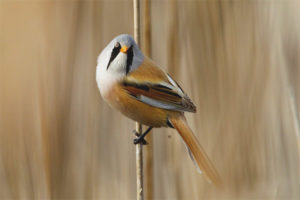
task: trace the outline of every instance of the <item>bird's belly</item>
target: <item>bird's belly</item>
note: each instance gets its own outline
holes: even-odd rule
[[[118,110],[123,114],[128,117],[138,122],[148,126],[156,127],[167,126],[167,119],[170,113],[171,112],[160,108],[154,107],[139,101],[130,96],[122,87],[116,84],[107,94],[103,95],[104,99],[113,107]]]

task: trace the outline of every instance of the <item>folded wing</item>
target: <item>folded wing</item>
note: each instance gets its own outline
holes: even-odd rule
[[[125,90],[134,98],[149,105],[160,108],[170,110],[179,111],[196,112],[196,108],[190,99],[183,91],[180,87],[169,75],[165,74],[162,70],[155,66],[151,66],[147,65],[147,71],[155,71],[161,79],[153,79],[152,76],[147,76],[147,74],[142,74],[144,70],[138,71],[139,69],[135,70],[132,74],[130,74],[122,81],[122,85]],[[149,69],[150,66],[154,69]]]

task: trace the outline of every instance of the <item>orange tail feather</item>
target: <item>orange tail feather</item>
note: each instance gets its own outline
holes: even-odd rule
[[[222,185],[221,179],[216,170],[211,162],[195,136],[192,131],[189,127],[184,116],[185,115],[180,115],[180,116],[172,118],[169,119],[172,124],[174,127],[178,132],[186,144],[193,156],[200,169],[215,185],[220,186]]]

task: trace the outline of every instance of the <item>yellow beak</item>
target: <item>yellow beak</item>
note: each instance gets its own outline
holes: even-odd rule
[[[123,53],[127,53],[128,48],[125,44],[121,49],[120,51]]]

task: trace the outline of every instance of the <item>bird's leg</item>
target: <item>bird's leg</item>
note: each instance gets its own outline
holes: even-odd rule
[[[141,143],[139,144],[145,145],[147,144],[146,140],[144,138],[151,130],[153,127],[149,127],[144,133],[140,135],[135,131],[134,131],[136,136],[138,136],[138,137],[134,139],[133,143],[136,144]]]

